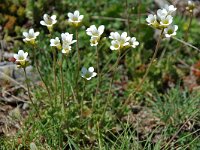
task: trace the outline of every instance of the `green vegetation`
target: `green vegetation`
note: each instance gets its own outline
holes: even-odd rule
[[[21,149],[41,150],[46,149],[59,150],[57,149],[88,150],[94,149],[105,150],[109,149],[116,150],[134,150],[187,149],[196,150],[200,149],[200,94],[199,90],[200,84],[200,63],[199,16],[192,16],[192,22],[189,26],[190,16],[188,12],[181,13],[182,7],[177,5],[177,11],[173,21],[179,28],[175,37],[168,39],[162,39],[155,59],[153,59],[151,67],[142,85],[140,86],[154,52],[159,34],[157,30],[147,25],[146,19],[149,12],[156,12],[159,7],[151,0],[134,1],[130,0],[63,0],[59,1],[49,0],[8,0],[0,4],[0,22],[3,31],[0,36],[11,48],[7,47],[4,51],[17,53],[21,49],[29,53],[30,63],[38,75],[38,69],[44,82],[35,85],[32,80],[32,76],[28,76],[27,82],[31,85],[31,93],[34,105],[30,104],[29,112],[24,116],[19,114],[13,121],[20,122],[20,129],[12,136],[0,135],[0,149],[4,150]],[[84,17],[82,25],[78,30],[78,44],[80,55],[80,67],[78,64],[76,44],[71,45],[72,49],[68,55],[64,55],[54,47],[50,47],[50,40],[59,37],[61,33],[70,32],[76,40],[76,29],[69,25],[67,13],[79,10]],[[119,52],[110,50],[111,40],[108,38],[111,32],[127,32],[132,37],[136,37],[140,44],[135,48],[130,47]],[[93,24],[97,26],[104,25],[105,30],[98,44],[99,57],[97,57],[95,47],[90,46],[90,39],[85,30]],[[99,58],[100,80],[98,75],[89,81],[81,77],[81,66],[88,68],[92,66],[98,71],[97,62]],[[51,15],[56,15],[58,21],[54,26],[53,31],[50,35],[48,29],[40,24],[45,13]],[[37,37],[35,46],[23,42],[23,32],[31,28],[41,33]],[[50,92],[46,91],[46,84]],[[77,78],[77,65],[79,69]]]

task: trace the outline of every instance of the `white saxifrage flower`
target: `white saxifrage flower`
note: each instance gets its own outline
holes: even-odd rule
[[[67,31],[66,33],[62,33],[61,35],[62,41],[65,45],[66,44],[70,45],[76,42],[76,40],[73,40],[73,34],[69,34]]]
[[[97,27],[95,25],[91,25],[86,31],[87,35],[91,36],[90,43],[91,46],[97,46],[98,45],[98,41],[100,40],[102,34],[103,34],[105,27],[104,25],[99,26],[97,30]]]
[[[177,32],[178,26],[176,25],[172,25],[173,21],[173,17],[172,16],[176,10],[178,8],[176,8],[172,5],[165,5],[163,9],[159,9],[157,10],[157,14],[155,15],[150,14],[146,19],[146,20],[148,23],[148,25],[150,25],[155,28],[163,31],[164,30],[165,37],[169,37],[177,35],[176,34],[176,30]]]
[[[93,46],[97,46],[98,45],[99,37],[91,37],[90,41],[90,45]]]
[[[151,26],[157,27],[159,25],[157,21],[157,16],[155,15],[149,14],[147,18],[146,19],[147,23],[148,21],[148,25],[153,25]]]
[[[160,25],[162,27],[168,27],[171,23],[172,25],[173,19],[174,18],[170,15],[167,15],[169,16],[163,17],[161,18]]]
[[[131,47],[136,48],[137,45],[138,47],[139,43],[136,39],[135,37],[132,37],[129,42]]]
[[[94,72],[94,68],[93,67],[89,67],[87,70],[85,67],[82,67],[81,72],[81,76],[87,80],[89,80],[97,75],[97,74],[98,73]]]
[[[112,42],[111,40],[111,44],[110,49],[113,50],[119,50],[120,48],[120,44],[117,40],[113,40]]]
[[[70,13],[72,12],[68,13],[69,20],[68,18],[69,23],[70,23],[76,27],[78,27],[82,21],[84,17],[82,14],[81,16],[79,12],[77,9],[74,13]]]
[[[172,5],[165,5],[164,7],[168,13],[168,15],[172,15],[176,10],[178,8],[176,8]]]
[[[172,5],[165,5],[164,8],[160,9],[158,9],[156,15],[151,14],[147,16],[149,17],[146,18],[146,20],[148,23],[148,25],[150,25],[156,28],[161,30],[162,29],[166,28],[170,25],[171,25],[173,21],[173,17],[172,16],[176,10],[178,8],[176,8]]]
[[[111,42],[112,46],[113,46],[112,49],[114,48],[114,50],[118,50],[116,49],[118,46],[116,45],[119,45],[119,47],[118,49],[120,49],[124,47],[129,45],[129,42],[130,38],[131,37],[127,36],[127,32],[123,32],[121,35],[117,32],[111,32],[109,38],[117,42]]]
[[[59,49],[61,49],[61,45],[60,40],[57,36],[55,39],[51,39],[50,42],[50,46],[55,47]]]
[[[27,60],[28,53],[23,51],[24,50],[20,50],[19,49],[18,54],[14,54],[14,58],[15,58],[17,63],[22,66],[24,66],[26,64]]]
[[[165,37],[169,38],[176,35],[176,31],[178,30],[178,26],[176,25],[170,25],[170,26],[164,29]]]
[[[67,44],[63,44],[62,47],[62,53],[64,54],[68,54],[71,50],[71,46]]]
[[[27,32],[23,32],[23,36],[26,37],[22,40],[25,42],[30,42],[32,44],[36,43],[35,42],[36,37],[39,35],[39,32],[34,32],[34,29],[31,29]]]
[[[97,30],[97,27],[95,25],[91,25],[86,31],[87,34],[92,37],[99,37],[103,34],[105,27],[104,25],[99,26]]]
[[[75,40],[73,40],[73,34],[69,34],[67,31],[66,33],[62,33],[61,35],[62,41],[62,53],[64,54],[68,54],[71,50],[71,46],[69,46],[77,41]]]
[[[162,19],[160,18],[164,18],[167,17],[168,13],[166,9],[158,9],[157,12],[157,16],[160,21]]]
[[[52,26],[57,22],[56,17],[56,15],[49,16],[48,14],[44,14],[43,17],[44,20],[40,21],[40,24],[44,26],[48,26],[46,27],[50,30],[52,30]]]

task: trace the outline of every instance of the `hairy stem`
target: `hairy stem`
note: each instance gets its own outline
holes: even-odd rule
[[[100,62],[99,55],[98,46],[96,46],[97,62],[97,69],[98,77],[98,81],[97,92],[99,89],[101,80],[100,69]]]
[[[41,117],[39,113],[39,110],[37,108],[36,103],[35,105],[31,97],[30,90],[29,86],[28,81],[26,70],[27,69],[23,68],[25,76],[25,79],[27,86],[29,99],[31,102],[39,118],[41,119]]]
[[[130,31],[129,20],[129,14],[128,10],[129,12],[128,0],[126,0],[126,19],[127,31],[128,35],[130,35]]]
[[[34,46],[33,52],[35,64],[37,71],[42,81],[43,82],[48,94],[49,99],[51,100],[51,96],[50,91],[43,77],[42,76],[42,75],[39,68],[39,64],[37,60],[36,59],[36,54],[35,50],[36,52],[36,47]]]
[[[76,45],[77,55],[77,59],[78,63],[76,73],[76,84],[75,82],[76,86],[76,97],[78,97],[78,80],[79,76],[80,64],[80,57],[79,44],[78,33],[78,29],[76,29]]]
[[[53,53],[53,67],[54,77],[55,91],[55,101],[58,101],[56,100],[57,98],[57,81],[56,68],[56,51],[54,48]]]
[[[193,17],[193,12],[190,13],[190,18],[188,27],[185,33],[185,40],[187,43],[188,39],[188,36],[190,28],[192,23]]]
[[[61,87],[62,85],[61,90],[61,99],[63,106],[63,111],[64,109],[64,104],[65,106],[64,99],[64,85],[63,72],[63,56],[62,54],[60,67],[61,75]]]

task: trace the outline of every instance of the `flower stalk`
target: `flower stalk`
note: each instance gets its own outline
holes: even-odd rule
[[[190,29],[192,23],[193,17],[193,12],[194,11],[190,12],[190,18],[188,27],[185,33],[185,41],[187,42],[188,41],[188,37]]]
[[[100,64],[99,53],[98,46],[96,46],[96,50],[97,60],[97,67],[98,79],[97,92],[99,89],[101,80],[100,69]]]
[[[53,49],[53,67],[54,77],[55,91],[55,100],[57,96],[57,81],[56,68],[56,51],[57,50]]]
[[[41,117],[39,113],[39,110],[38,110],[36,105],[33,101],[31,97],[30,90],[28,82],[28,79],[25,67],[23,67],[24,72],[25,76],[25,79],[28,91],[29,100],[30,100],[39,118],[41,119]]]
[[[100,121],[104,118],[106,110],[107,107],[110,101],[109,102],[110,99],[112,86],[114,81],[115,74],[117,70],[120,60],[121,56],[120,58],[121,54],[121,51],[119,50],[118,58],[117,59],[115,65],[113,69],[113,75],[110,82],[109,90],[108,95],[105,106],[103,110],[102,117],[101,115]]]
[[[36,58],[36,45],[34,45],[33,50],[34,60],[37,71],[42,81],[43,82],[48,94],[49,99],[51,100],[51,96],[50,91],[43,77],[42,76],[41,72],[40,71],[38,62]]]
[[[77,63],[76,77],[76,84],[75,82],[76,86],[75,85],[76,88],[76,98],[78,95],[78,81],[80,66],[80,57],[79,44],[78,34],[78,30],[76,27],[76,45],[77,57],[78,65]]]
[[[61,87],[62,85],[61,90],[61,99],[63,106],[63,111],[64,109],[64,104],[65,106],[64,99],[64,84],[63,71],[63,56],[62,54],[60,67],[61,75]]]
[[[150,62],[146,71],[143,77],[141,82],[136,88],[134,92],[130,94],[128,98],[125,102],[125,104],[127,104],[133,95],[134,98],[134,94],[139,91],[141,87],[144,83],[146,79],[152,65],[157,55],[160,45],[161,41],[163,36],[164,28],[163,28],[158,39],[155,50]]]

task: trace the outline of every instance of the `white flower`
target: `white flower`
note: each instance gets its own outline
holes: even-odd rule
[[[172,5],[165,5],[164,9],[165,7],[166,11],[167,9],[168,15],[172,15],[176,10],[178,8],[176,8]]]
[[[174,26],[170,25],[169,27],[164,29],[165,37],[169,38],[176,35],[176,31],[178,30],[178,26],[176,25],[172,25]]]
[[[97,75],[97,74],[98,73],[94,72],[94,68],[93,67],[89,67],[87,70],[85,67],[82,67],[81,72],[81,76],[87,80],[89,80]]]
[[[99,37],[91,37],[90,41],[90,45],[93,46],[97,46],[98,45]]]
[[[36,38],[39,34],[39,32],[34,32],[34,29],[31,29],[27,32],[23,32],[23,36],[26,37],[22,40],[25,42],[29,42],[33,44],[34,44]]]
[[[70,45],[76,42],[76,40],[73,40],[73,34],[69,34],[67,31],[66,33],[62,33],[61,36],[63,44],[68,45]]]
[[[50,28],[57,22],[56,17],[56,15],[52,15],[51,18],[48,14],[44,14],[43,17],[44,20],[40,21],[40,24],[44,26],[48,26],[46,27]]]
[[[55,39],[51,39],[50,42],[50,46],[54,47],[58,47],[56,48],[61,49],[61,45],[60,40],[57,36]]]
[[[78,10],[77,10],[73,13],[68,13],[68,14],[69,19],[68,20],[71,24],[77,26],[75,27],[79,26],[82,21],[82,20],[84,17],[82,14],[81,16]]]
[[[147,23],[148,21],[148,25],[152,25],[156,27],[158,24],[157,20],[157,16],[155,15],[149,14],[147,18],[146,19]]]
[[[19,54],[14,54],[14,58],[16,59],[16,62],[23,66],[23,64],[24,66],[27,60],[28,53],[26,51],[25,54],[23,50],[19,50],[18,53]]]
[[[136,48],[137,45],[138,47],[139,43],[140,42],[136,41],[136,38],[134,37],[132,37],[129,42],[130,42],[131,47]]]
[[[86,33],[90,36],[95,37],[99,37],[103,34],[105,27],[104,25],[99,26],[97,30],[97,27],[95,25],[91,25],[86,31]]]
[[[71,50],[71,46],[67,44],[63,44],[62,47],[62,53],[64,54],[68,54]]]
[[[112,49],[110,50],[118,50],[116,49],[119,45],[119,49],[125,47],[123,46],[128,46],[129,44],[130,37],[127,36],[127,32],[123,32],[121,35],[117,32],[111,32],[109,38],[114,40],[115,42],[112,41],[111,43],[112,45]]]
[[[117,32],[111,32],[109,38],[115,40],[119,40],[120,38],[120,34]]]
[[[166,9],[158,9],[157,12],[158,19],[165,18],[167,17],[168,13]]]
[[[104,31],[105,27],[104,25],[99,26],[97,30],[97,27],[95,25],[91,25],[88,29],[87,27],[86,33],[90,36],[91,36],[90,43],[91,46],[97,46],[98,44],[98,40],[99,42],[100,38]]]
[[[113,40],[112,42],[111,40],[111,44],[110,49],[113,50],[119,50],[120,48],[120,44],[117,40]]]
[[[173,21],[173,17],[170,15],[166,16],[168,17],[162,17],[160,23],[161,26],[164,27],[168,27]]]

